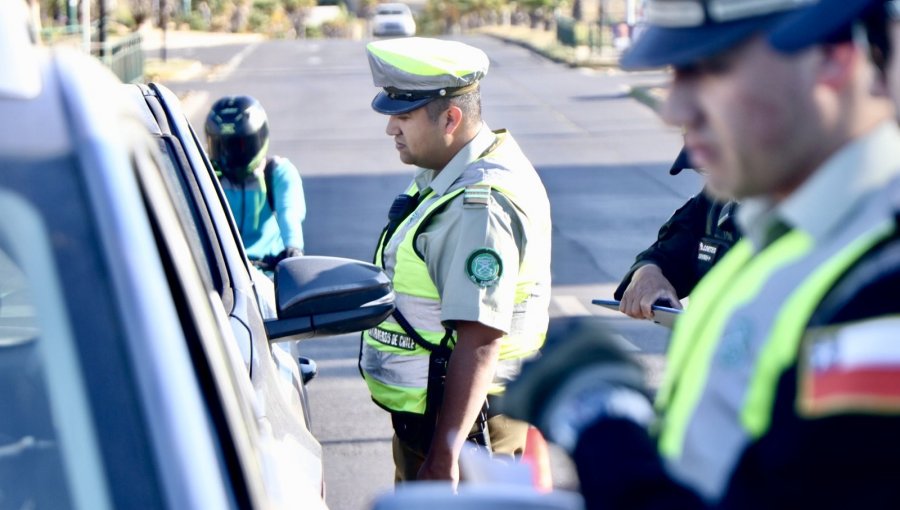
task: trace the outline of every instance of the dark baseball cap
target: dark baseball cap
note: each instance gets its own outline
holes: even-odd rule
[[[850,39],[852,35],[852,23],[861,18],[871,9],[881,7],[887,2],[883,0],[821,0],[816,3],[785,16],[769,33],[769,41],[777,50],[788,53],[798,51],[812,45]]]
[[[648,0],[644,10],[646,27],[620,59],[620,68],[627,70],[648,69],[669,66],[686,66],[702,59],[711,57],[733,48],[758,33],[764,32],[787,13],[812,3],[817,0]]]

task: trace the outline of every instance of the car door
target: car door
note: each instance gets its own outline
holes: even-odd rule
[[[0,114],[11,121],[0,127],[0,320],[0,494],[0,508],[265,508],[269,506],[254,438],[259,436],[248,399],[241,400],[234,369],[222,350],[225,313],[215,313],[216,301],[205,295],[195,263],[168,256],[187,244],[169,202],[157,177],[139,187],[136,176],[159,174],[147,135],[122,102],[105,69],[88,57],[37,52],[26,59],[38,72],[40,87],[21,93],[0,93]],[[5,29],[0,31],[0,57],[8,50],[28,54],[28,45],[4,46]],[[0,6],[0,19],[9,14]]]
[[[164,155],[164,177],[186,231],[195,238],[190,244],[193,258],[210,273],[206,278],[220,297],[229,319],[234,342],[238,347],[260,404],[255,410],[261,426],[272,429],[274,437],[282,442],[283,460],[293,466],[293,484],[316,488],[320,495],[324,493],[324,477],[322,473],[321,447],[309,431],[302,378],[297,364],[287,351],[269,343],[259,302],[260,298],[235,227],[217,180],[193,130],[182,113],[177,99],[165,88],[152,84],[144,87],[130,86],[140,90],[148,113],[152,115],[158,131],[156,138]]]

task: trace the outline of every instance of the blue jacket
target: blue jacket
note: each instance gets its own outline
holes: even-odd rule
[[[285,158],[276,158],[272,176],[273,196],[277,214],[269,207],[263,169],[263,165],[249,178],[242,182],[237,183],[222,177],[220,181],[241,235],[248,257],[259,260],[267,255],[277,255],[289,246],[304,250],[302,223],[306,215],[306,205],[301,177],[295,166]]]

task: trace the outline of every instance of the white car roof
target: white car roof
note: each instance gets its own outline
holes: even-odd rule
[[[41,87],[40,68],[35,55],[35,47],[31,40],[25,3],[21,1],[8,2],[0,18],[0,55],[4,56],[3,68],[0,72],[0,97],[19,98],[23,99],[32,98],[38,95]]]

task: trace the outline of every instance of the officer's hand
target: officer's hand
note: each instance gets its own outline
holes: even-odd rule
[[[301,256],[303,255],[303,251],[298,248],[289,246],[284,249],[278,256],[278,261],[283,260],[286,258]]]
[[[620,304],[620,311],[633,318],[644,319],[653,319],[652,305],[660,300],[669,302],[672,308],[682,309],[682,305],[678,299],[675,289],[664,275],[659,267],[653,264],[647,264],[639,268],[633,273],[631,281],[623,294]]]
[[[451,455],[435,455],[433,451],[426,458],[417,475],[416,481],[434,480],[447,481],[451,481],[454,487],[459,483],[459,473],[458,460]]]
[[[582,430],[599,420],[611,418],[628,419],[645,426],[655,417],[646,388],[643,369],[596,318],[579,317],[552,321],[542,356],[526,363],[520,376],[509,385],[499,404],[500,412],[531,423],[539,428],[546,438],[572,453]]]

